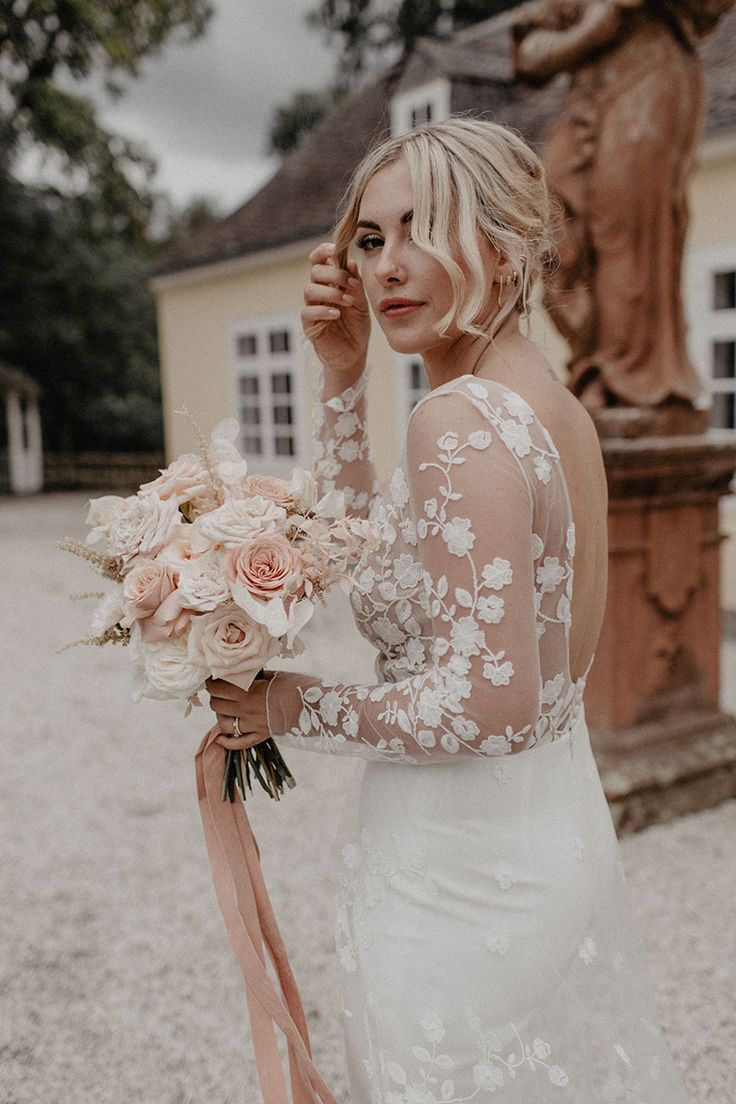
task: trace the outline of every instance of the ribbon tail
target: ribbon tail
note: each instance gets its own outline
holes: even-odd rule
[[[338,1104],[313,1063],[306,1019],[296,983],[270,901],[260,865],[258,847],[242,803],[221,801],[221,785],[226,750],[217,742],[217,730],[213,729],[205,737],[195,757],[199,805],[216,893],[229,938],[244,979],[250,1018],[256,1064],[264,1104],[288,1104],[286,1085],[274,1027],[278,1026],[287,1038],[293,1104]],[[266,967],[264,942],[278,977],[281,993],[277,992]]]

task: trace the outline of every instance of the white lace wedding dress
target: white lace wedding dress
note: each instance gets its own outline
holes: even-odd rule
[[[571,681],[568,650],[575,536],[569,497],[556,447],[522,397],[494,382],[463,376],[429,393],[412,412],[406,454],[382,496],[377,492],[365,434],[364,383],[331,401],[322,421],[320,455],[323,483],[346,490],[352,512],[374,517],[382,536],[381,547],[364,555],[352,600],[359,629],[378,647],[378,686],[329,685],[308,676],[280,672],[269,685],[269,722],[273,736],[289,745],[368,759],[352,815],[345,817],[336,919],[351,1104],[483,1104],[682,1104],[687,1097],[651,1014],[652,997],[631,930],[616,839],[590,746],[583,705],[584,680]]]

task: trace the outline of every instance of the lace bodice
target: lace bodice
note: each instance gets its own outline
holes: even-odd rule
[[[382,492],[377,487],[366,434],[364,381],[319,408],[317,453],[318,471],[324,490],[334,486],[345,491],[350,511],[373,518],[382,538],[379,548],[366,551],[356,570],[352,605],[358,627],[378,649],[376,686],[335,684],[300,674],[278,673],[269,686],[268,703],[270,733],[301,747],[415,764],[437,763],[511,754],[551,741],[569,730],[579,707],[584,681],[571,682],[568,645],[575,536],[568,491],[555,445],[527,402],[519,394],[493,381],[463,375],[430,392],[411,414],[405,454]]]

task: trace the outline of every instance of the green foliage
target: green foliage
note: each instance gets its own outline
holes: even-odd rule
[[[100,77],[110,93],[120,92],[119,78],[137,75],[142,60],[158,53],[167,42],[192,40],[203,33],[212,12],[211,0],[0,0],[0,293],[0,358],[29,372],[43,385],[42,414],[45,446],[51,450],[157,450],[163,443],[154,304],[144,276],[152,253],[150,234],[154,199],[149,191],[154,164],[143,150],[99,125],[92,103],[74,91],[75,82]],[[60,188],[29,188],[13,180],[13,171],[19,156],[35,148],[56,170]],[[168,232],[181,215],[169,209]]]
[[[290,100],[278,106],[274,112],[270,126],[268,149],[268,153],[286,154],[298,145],[304,135],[332,109],[340,99],[340,90],[332,86],[320,91],[297,91]]]
[[[393,0],[388,4],[379,0],[322,0],[307,16],[308,26],[324,31],[329,41],[337,41],[340,52],[338,62],[338,84],[348,88],[368,70],[411,50],[417,38],[442,36],[453,30],[472,25],[517,5],[520,0]]]
[[[10,170],[18,153],[33,146],[53,155],[57,166],[68,176],[71,191],[86,192],[91,206],[104,211],[118,232],[142,241],[150,212],[150,200],[145,189],[154,167],[143,151],[99,125],[90,102],[69,90],[73,82],[101,74],[109,91],[118,93],[120,75],[136,75],[142,59],[155,54],[172,38],[191,39],[202,34],[212,11],[210,0],[15,0],[3,0],[0,24],[0,169]]]
[[[0,177],[0,239],[4,242],[0,271],[0,358],[29,372],[43,386],[42,413],[45,446],[53,451],[109,449],[143,451],[160,448],[162,439],[159,381],[154,305],[145,281],[146,256],[129,242],[88,220],[85,203],[52,191],[33,190]]]

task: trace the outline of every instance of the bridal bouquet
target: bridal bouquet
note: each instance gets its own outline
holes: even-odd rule
[[[336,582],[347,589],[349,572],[367,544],[376,540],[369,522],[346,516],[343,496],[334,490],[319,498],[312,473],[295,469],[291,480],[247,473],[247,464],[235,446],[240,426],[230,418],[216,426],[208,443],[200,434],[200,454],[184,454],[130,497],[108,496],[90,500],[87,544],[67,539],[61,547],[85,559],[116,586],[100,598],[93,616],[92,635],[74,644],[126,643],[133,662],[134,698],[187,699],[187,715],[209,677],[221,678],[247,690],[269,660],[301,652],[300,632],[312,616],[316,601]],[[236,783],[244,796],[251,768],[264,789],[275,798],[294,781],[273,739],[245,751],[228,752],[221,796],[234,801]]]

